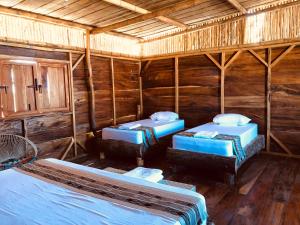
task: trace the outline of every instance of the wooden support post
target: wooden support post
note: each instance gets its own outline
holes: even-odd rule
[[[292,153],[287,146],[282,143],[271,131],[270,133],[270,137],[284,150],[288,155],[292,155]]]
[[[92,132],[96,135],[96,131],[95,112],[95,96],[94,89],[93,76],[91,63],[90,54],[91,56],[90,49],[90,32],[88,29],[86,32],[86,63],[88,67],[89,79],[88,78],[89,96],[89,119]]]
[[[178,57],[175,57],[175,112],[178,113],[179,113],[179,68]]]
[[[267,80],[266,88],[267,96],[267,118],[266,122],[267,124],[266,141],[266,147],[268,153],[270,150],[270,140],[271,122],[271,76],[272,58],[272,52],[271,48],[268,48],[268,63]]]
[[[142,83],[142,66],[140,61],[139,64],[139,89],[140,105],[140,116],[141,118],[139,119],[143,118],[143,91],[142,86],[143,88]]]
[[[227,68],[235,61],[242,51],[243,50],[238,50],[229,60],[225,65],[225,60],[224,58],[224,62],[225,70]]]
[[[61,160],[64,160],[70,151],[73,145],[74,145],[74,141],[73,137],[72,137],[70,142],[62,157],[61,156]]]
[[[225,68],[226,70],[225,65],[225,60],[226,62],[225,56],[225,52],[222,52],[221,55],[221,113],[224,113],[225,111]]]
[[[280,55],[271,63],[271,67],[273,67],[290,52],[293,50],[296,45],[292,45],[290,46]]]
[[[28,135],[27,132],[26,120],[25,117],[22,121],[22,136],[25,138],[27,138]],[[28,147],[28,144],[26,141],[26,151]]]
[[[208,53],[204,54],[217,66],[221,71],[222,69],[222,67],[217,60],[216,60]]]
[[[83,59],[85,56],[85,54],[82,54],[78,60],[73,64],[75,65],[72,65],[71,69],[72,67],[72,71],[76,70],[75,69]]]
[[[76,123],[75,107],[74,96],[74,90],[73,77],[72,54],[73,53],[69,52],[69,58],[70,82],[70,94],[71,104],[72,116],[72,120],[73,136],[75,145],[74,146],[74,152],[75,158],[77,155],[77,140]]]
[[[116,120],[116,105],[115,90],[115,81],[114,66],[114,62],[112,57],[110,60],[111,72],[112,88],[112,95],[113,111],[113,125],[116,125],[117,121]]]
[[[148,62],[147,60],[147,62],[144,66],[142,69],[141,67],[140,76],[143,76],[146,72],[150,66],[152,62],[150,59]]]
[[[251,49],[247,50],[254,56],[263,64],[267,67],[268,67],[268,63],[255,52],[255,51]]]
[[[22,119],[22,136],[25,138],[27,138],[27,132],[26,119],[24,119],[26,118]]]

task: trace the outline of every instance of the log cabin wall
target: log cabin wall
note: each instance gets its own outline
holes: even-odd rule
[[[267,135],[268,123],[270,123],[270,146],[269,153],[300,158],[300,152],[299,148],[300,126],[299,121],[300,109],[300,47],[291,45],[281,47],[243,50],[225,53],[223,63],[221,53],[210,53],[185,57],[179,56],[179,82],[178,86],[179,94],[179,116],[185,120],[187,128],[210,122],[215,115],[221,112],[222,93],[221,82],[221,69],[224,68],[224,112],[240,113],[250,117],[253,121],[259,125],[259,133]],[[143,87],[144,117],[147,117],[156,111],[168,110],[175,111],[175,86],[174,79],[175,75],[174,58],[166,58],[162,59],[152,60],[147,70],[142,73]],[[268,89],[270,94],[270,101],[268,104]],[[268,107],[270,112],[270,119],[268,119]],[[272,65],[268,74],[268,65]],[[270,81],[270,88],[267,87]]]
[[[73,135],[72,112],[52,112],[34,116],[23,116],[19,118],[9,119],[0,119],[0,133],[11,133],[26,136],[36,144],[39,150],[39,157],[45,158],[50,157],[61,158],[70,144],[71,139]],[[139,61],[114,58],[115,88],[116,86],[116,109],[115,107],[117,121],[128,122],[126,121],[136,120],[137,110],[137,105],[140,104],[139,95],[139,85],[138,81]],[[97,130],[113,124],[112,79],[111,58],[92,55],[91,59],[94,79],[96,103],[96,118]],[[73,71],[73,82],[76,125],[77,140],[83,146],[87,137],[87,133],[90,132],[87,81],[88,73],[86,64],[82,53],[72,53],[72,65],[76,65]],[[0,45],[1,55],[15,57],[22,56],[26,57],[68,61],[69,59],[69,51],[63,52],[40,50],[18,47]],[[71,150],[67,157],[73,157],[75,154]],[[77,146],[78,150],[82,148]]]
[[[142,76],[143,80],[143,94],[144,116],[149,117],[153,113],[160,110],[163,111],[174,111],[175,105],[175,91],[174,86],[175,82],[174,75],[174,58],[169,58],[171,59],[158,60],[151,62],[147,70]]]

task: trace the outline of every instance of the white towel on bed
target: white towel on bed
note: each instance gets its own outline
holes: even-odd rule
[[[124,124],[119,127],[119,129],[129,130],[137,128],[141,126],[141,124],[136,124],[132,123],[130,124]]]
[[[216,131],[200,131],[194,134],[195,139],[196,138],[213,138],[218,135],[218,132]]]
[[[126,173],[124,173],[124,175],[137,178],[144,179],[148,181],[154,182],[158,183],[157,182],[163,179],[162,170],[156,169],[151,169],[142,167],[138,167]]]

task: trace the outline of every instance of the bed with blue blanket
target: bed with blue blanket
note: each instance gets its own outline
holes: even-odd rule
[[[1,201],[0,208],[0,220],[1,225],[26,225],[39,224],[56,225],[79,224],[83,225],[98,224],[149,225],[157,224],[162,225],[206,225],[207,215],[205,200],[203,196],[195,192],[180,188],[152,182],[137,178],[127,176],[54,159],[40,160],[0,172],[0,197]]]
[[[168,149],[168,156],[173,162],[180,164],[185,163],[191,165],[200,165],[201,167],[214,168],[227,172],[231,174],[236,174],[241,165],[248,159],[264,148],[264,136],[258,134],[258,126],[254,123],[250,123],[240,126],[229,126],[216,124],[212,122],[202,125],[196,127],[177,134],[173,136],[172,147]],[[208,133],[215,132],[218,134],[212,138],[200,137],[194,137],[197,132],[206,132]]]
[[[101,147],[100,147],[102,157],[112,155],[120,157],[136,157],[139,165],[143,165],[144,159],[152,155],[158,155],[154,153],[160,154],[165,153],[165,151],[170,144],[172,139],[172,135],[183,130],[184,128],[184,120],[179,119],[172,121],[156,121],[149,119],[141,120],[109,127],[103,129],[102,134]],[[125,129],[122,127],[134,127],[131,129]],[[141,125],[135,128],[134,128],[136,124]]]

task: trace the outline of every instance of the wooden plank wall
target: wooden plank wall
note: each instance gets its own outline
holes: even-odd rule
[[[116,92],[115,94],[116,98],[116,117],[117,123],[122,123],[130,121],[133,121],[137,119],[137,107],[140,103],[139,92],[139,62],[137,61],[122,60],[118,59],[114,59],[115,88]]]
[[[266,109],[266,87],[266,83],[265,85],[267,71],[266,67],[255,58],[252,54],[247,51],[243,51],[239,56],[238,59],[231,64],[225,71],[225,112],[228,113],[232,112],[233,113],[237,112],[246,115],[259,125],[259,133],[265,133]],[[267,57],[265,49],[260,51],[255,51],[263,58]],[[226,54],[229,58],[232,54],[231,52]]]
[[[290,156],[300,157],[300,122],[300,47],[295,47],[292,51],[285,55],[275,66],[271,68],[271,96],[270,100],[271,110],[271,152],[289,155],[285,148],[291,151]],[[258,57],[268,63],[268,49],[255,49],[253,54],[247,50],[243,50],[233,61],[229,61],[236,52],[225,52],[225,64],[231,62],[225,69],[225,82],[224,86],[225,96],[225,113],[240,113],[250,117],[253,121],[259,125],[259,133],[266,134],[267,126],[267,78],[268,68]],[[179,113],[181,118],[185,119],[186,127],[193,127],[211,121],[213,117],[221,111],[221,88],[220,81],[221,71],[215,63],[221,65],[221,53],[217,54],[210,54],[215,61],[214,62],[205,55],[199,55],[184,57],[179,57]],[[175,108],[174,75],[175,77],[174,58],[169,58],[152,61],[148,69],[143,75],[144,118],[156,111],[170,110],[174,112]],[[288,47],[272,48],[272,62],[274,62]]]
[[[51,157],[60,158],[70,143],[70,138],[73,134],[72,125],[72,114],[68,112],[66,113],[51,113],[40,116],[25,118],[25,125],[27,128],[27,137],[38,145],[40,157]],[[139,89],[138,78],[139,62],[120,59],[114,59],[115,62],[114,67],[116,79],[115,84],[117,89],[116,96],[117,102],[116,109],[118,121],[127,121],[136,120],[137,106],[139,103]],[[111,125],[113,116],[111,71],[110,64],[110,58],[106,58],[94,55],[91,57],[94,79],[96,102],[96,121],[98,129]],[[83,144],[90,129],[89,121],[87,80],[88,74],[84,58],[76,67],[73,72],[74,94],[77,139]],[[41,58],[65,60],[69,59],[68,52],[43,51],[39,50],[6,46],[0,46],[1,54],[5,55],[35,57]],[[0,120],[0,133],[10,133],[23,135],[24,131],[22,127],[22,118],[11,120]],[[74,65],[82,55],[78,53],[72,53],[72,64]],[[69,153],[69,157],[74,156]]]
[[[278,63],[272,70],[271,91],[272,89],[271,108],[271,130],[275,137],[277,137],[280,141],[286,145],[293,154],[300,155],[300,46],[297,46]],[[283,51],[286,49],[284,48],[277,48],[272,50],[272,54],[274,58]],[[278,145],[271,141],[271,147],[276,151],[281,151]]]
[[[219,97],[220,95],[219,88],[220,90],[220,81],[219,70],[204,54],[199,56],[189,57],[180,58],[179,63],[179,109],[180,115],[186,122],[186,127],[193,127],[199,124],[205,123],[212,120],[213,116],[219,113],[220,105]]]
[[[143,76],[143,92],[144,116],[149,117],[153,113],[160,110],[165,111],[175,111],[175,90],[174,86],[175,82],[174,69],[174,59],[172,58],[168,59],[153,61]]]

